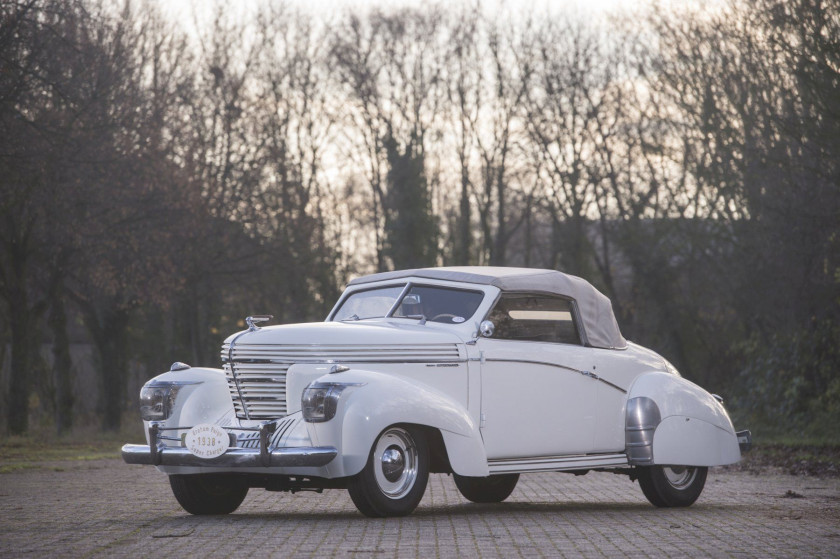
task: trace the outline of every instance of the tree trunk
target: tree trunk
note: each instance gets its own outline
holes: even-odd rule
[[[471,262],[470,254],[472,249],[472,231],[471,206],[469,196],[469,180],[467,171],[465,165],[462,163],[462,169],[461,192],[459,206],[459,215],[457,227],[457,234],[455,246],[454,265],[469,265]]]
[[[128,364],[127,355],[128,311],[124,310],[111,310],[106,312],[103,322],[104,331],[99,344],[100,360],[100,369],[102,393],[103,430],[118,431],[121,423],[121,417],[125,402],[126,381],[128,374],[127,368]]]
[[[506,251],[508,239],[507,225],[506,190],[506,184],[503,177],[503,172],[500,168],[497,172],[496,182],[497,202],[496,212],[497,216],[497,229],[493,247],[493,251],[490,264],[497,266],[503,266],[507,264],[507,258]]]
[[[105,431],[119,431],[126,396],[125,392],[128,373],[127,344],[129,316],[129,310],[111,306],[100,308],[95,304],[79,299],[85,318],[86,325],[96,346],[98,357],[97,361],[100,390],[99,406],[102,416],[102,426]]]
[[[27,307],[24,299],[16,299],[8,301],[11,319],[11,363],[9,404],[7,412],[7,425],[11,434],[24,434],[28,429],[28,406],[35,364],[38,358],[37,352],[39,339],[35,330],[34,325],[36,320]]]
[[[37,325],[44,306],[41,302],[30,306],[26,280],[26,257],[16,253],[13,246],[11,258],[13,262],[9,269],[11,280],[3,291],[7,301],[10,319],[11,341],[11,367],[8,408],[6,414],[8,428],[11,434],[24,434],[28,429],[28,411],[29,399],[36,367],[40,361],[39,349],[41,338]]]
[[[54,400],[56,432],[60,435],[69,431],[73,425],[73,412],[74,400],[72,388],[72,364],[69,340],[67,329],[66,305],[63,282],[58,278],[51,287],[50,298],[50,313],[48,323],[53,335],[53,353],[54,357],[53,366]]]

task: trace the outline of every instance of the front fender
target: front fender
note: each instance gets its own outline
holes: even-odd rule
[[[708,392],[691,382],[671,374],[662,372],[652,372],[640,376],[633,384],[628,395],[626,432],[628,457],[631,462],[639,465],[646,464],[702,466],[715,466],[735,463],[740,460],[740,450],[733,425],[724,407]]]
[[[441,433],[452,468],[458,474],[472,476],[489,476],[486,454],[478,427],[469,415],[465,407],[448,396],[426,385],[397,376],[369,371],[354,370],[335,375],[326,375],[317,380],[323,382],[362,383],[342,396],[335,417],[328,422],[308,424],[317,445],[333,445],[340,449],[341,471],[331,471],[332,476],[350,476],[359,473],[365,465],[372,447],[379,434],[389,426],[397,424],[413,424],[438,429]]]
[[[180,388],[171,415],[164,423],[165,427],[182,426],[191,426],[201,423],[213,423],[232,411],[233,405],[224,372],[220,369],[193,367],[188,369],[167,372],[153,378],[149,382],[155,381],[184,382],[189,383]],[[143,423],[148,432],[148,422]]]

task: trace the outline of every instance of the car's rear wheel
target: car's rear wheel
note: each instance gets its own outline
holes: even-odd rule
[[[217,474],[197,474],[195,475],[170,475],[169,480],[174,495],[181,506],[188,512],[195,515],[219,515],[232,513],[240,506],[247,494],[249,487],[235,475]]]
[[[519,474],[506,474],[494,475],[487,477],[467,477],[454,474],[454,481],[460,493],[467,499],[476,503],[498,503],[503,501],[509,497],[513,491],[519,479]]]
[[[350,480],[348,491],[354,503],[360,512],[369,517],[405,516],[409,514],[416,508],[423,496],[427,484],[429,472],[429,452],[425,434],[418,428],[406,426],[392,426],[381,433],[372,447],[367,464],[359,474]]]
[[[638,468],[638,480],[644,494],[651,503],[658,507],[687,507],[694,503],[700,495],[704,487],[707,475],[708,468],[704,467],[676,466],[650,466]]]

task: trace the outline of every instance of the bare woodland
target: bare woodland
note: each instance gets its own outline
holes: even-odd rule
[[[116,430],[125,412],[134,413],[136,395],[126,388],[127,370],[139,366],[151,378],[176,360],[215,367],[221,342],[250,313],[271,313],[277,322],[322,320],[348,279],[362,273],[412,267],[467,264],[548,267],[585,277],[612,298],[625,337],[662,352],[689,378],[724,396],[740,423],[767,433],[834,438],[840,409],[840,6],[839,0],[738,0],[708,8],[656,2],[610,17],[483,7],[467,3],[314,14],[296,5],[267,1],[252,11],[228,13],[221,4],[214,20],[191,34],[146,3],[81,0],[0,0],[0,358],[5,370],[0,429],[17,435],[41,424],[66,433],[81,423],[74,412],[80,398],[97,398],[98,424]],[[100,384],[96,395],[72,390],[74,343],[89,344]]]

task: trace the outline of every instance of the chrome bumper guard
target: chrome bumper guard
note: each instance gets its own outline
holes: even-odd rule
[[[741,452],[747,452],[751,450],[752,444],[751,432],[748,430],[744,430],[742,431],[736,432],[737,441],[738,441]]]
[[[166,446],[160,442],[160,431],[189,429],[184,427],[163,427],[153,422],[149,428],[149,437],[150,445],[125,444],[122,448],[122,456],[124,461],[129,464],[176,466],[233,467],[319,467],[328,464],[337,454],[337,449],[333,447],[286,447],[271,449],[267,445],[276,425],[272,422],[267,422],[254,429],[237,428],[237,430],[257,430],[260,435],[260,448],[230,448],[221,456],[214,458],[202,458],[193,454],[185,447]]]

